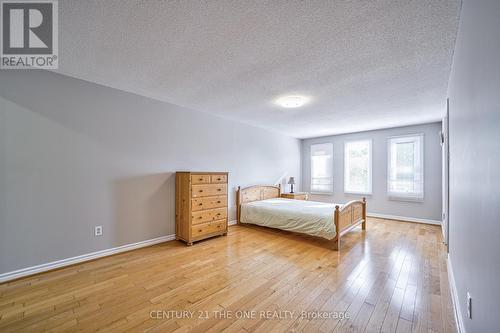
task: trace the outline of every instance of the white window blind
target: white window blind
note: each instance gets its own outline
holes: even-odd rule
[[[346,142],[344,146],[344,192],[348,193],[363,194],[371,194],[372,190],[372,151],[372,140],[364,140],[360,141]]]
[[[311,192],[324,193],[333,193],[333,143],[325,143],[323,144],[317,144],[311,145]]]
[[[416,200],[422,200],[424,197],[424,175],[423,152],[423,134],[393,137],[388,139],[388,193],[389,197]]]

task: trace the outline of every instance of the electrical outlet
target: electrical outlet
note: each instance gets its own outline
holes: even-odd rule
[[[102,236],[103,232],[103,230],[102,226],[95,226],[94,229],[94,236]]]
[[[467,314],[469,319],[472,319],[472,299],[469,292],[467,292]]]

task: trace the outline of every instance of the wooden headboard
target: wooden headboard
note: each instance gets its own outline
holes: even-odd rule
[[[267,185],[257,185],[243,188],[238,186],[236,199],[237,207],[237,218],[238,224],[240,221],[241,205],[245,203],[262,200],[274,198],[279,198],[281,194],[281,186]]]

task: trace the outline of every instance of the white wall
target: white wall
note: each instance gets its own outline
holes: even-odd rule
[[[500,285],[498,281],[500,274],[500,114],[500,0],[464,0],[449,84],[450,114],[449,118],[450,148],[450,190],[449,253],[455,279],[459,307],[465,330],[470,333],[491,332],[499,332],[498,315],[500,308]],[[468,290],[472,298],[472,319],[467,318],[466,300]]]
[[[0,75],[0,273],[175,233],[174,196],[176,170],[229,171],[229,192],[230,220],[235,218],[235,203],[234,186],[276,182],[282,177],[294,176],[300,178],[300,144],[299,140],[235,122],[50,72],[30,70],[26,71],[3,71]],[[94,225],[103,225],[103,237],[93,237]]]
[[[334,195],[311,195],[312,200],[341,203],[359,198],[359,195],[344,194],[344,142],[368,139],[372,139],[372,161],[373,195],[367,195],[367,212],[373,213],[437,221],[441,221],[441,178],[441,150],[440,139],[438,134],[441,129],[441,122],[421,125],[402,127],[317,138],[302,140],[302,183],[304,191],[310,191],[310,148],[311,144],[330,142],[333,143],[334,159],[333,165],[334,177]],[[393,136],[411,134],[424,133],[424,202],[413,202],[390,200],[387,195],[387,165],[388,161],[387,148],[387,138]]]

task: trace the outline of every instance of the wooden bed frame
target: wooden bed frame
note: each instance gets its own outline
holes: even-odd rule
[[[355,227],[361,224],[362,230],[366,230],[366,198],[363,197],[362,201],[358,200],[351,201],[341,207],[336,204],[333,216],[333,222],[335,226],[336,236],[332,241],[334,250],[340,250],[340,240],[343,235]],[[250,202],[274,198],[280,198],[281,194],[281,186],[265,185],[257,185],[244,188],[238,186],[236,199],[237,205],[237,221],[240,225],[241,205]]]

